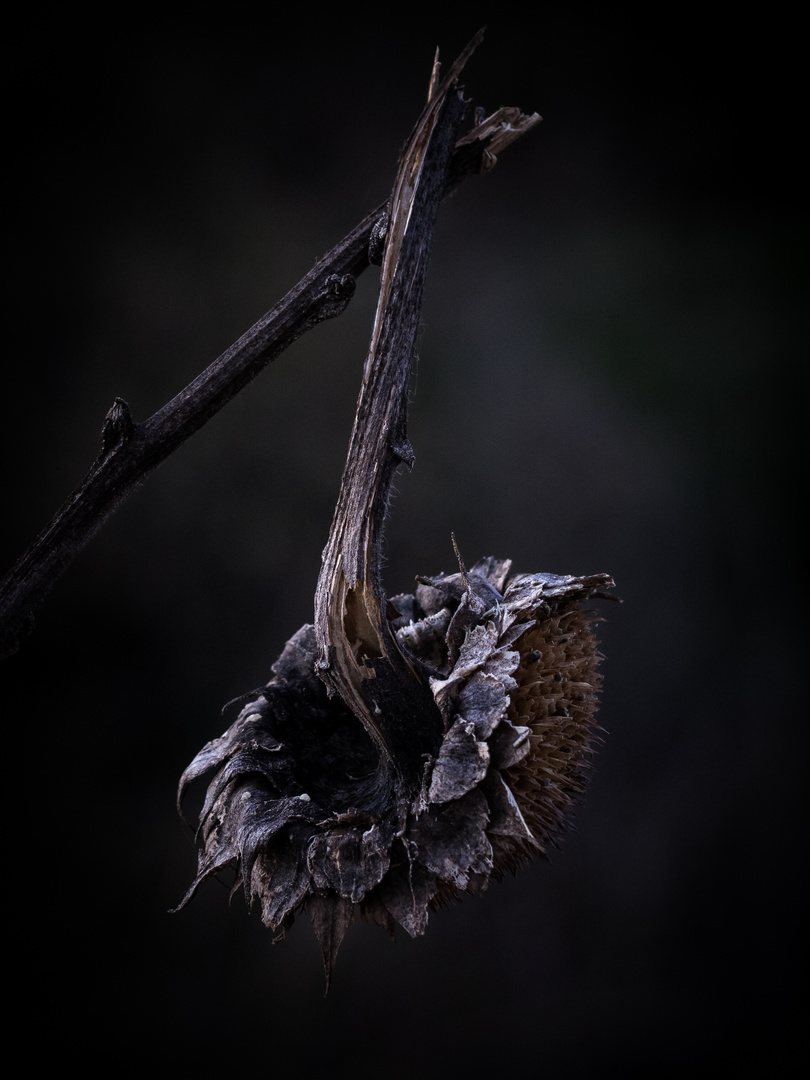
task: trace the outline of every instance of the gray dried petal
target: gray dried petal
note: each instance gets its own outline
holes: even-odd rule
[[[409,855],[392,867],[381,884],[379,891],[380,900],[398,923],[402,926],[411,937],[421,936],[426,930],[430,907],[438,891],[438,883],[435,875],[420,863],[412,859]]]
[[[219,737],[206,744],[189,765],[182,775],[178,793],[178,808],[191,782],[217,766],[222,764],[245,747],[260,748],[272,753],[281,748],[276,739],[266,731],[252,729],[248,727],[261,721],[260,709],[268,703],[261,697],[254,705],[252,709],[241,715],[237,722]]]
[[[489,753],[486,743],[477,739],[473,723],[459,718],[444,738],[439,756],[434,763],[428,795],[428,803],[440,804],[459,798],[473,788],[485,776],[489,762]]]
[[[489,739],[497,725],[505,718],[508,710],[509,700],[507,692],[508,683],[488,671],[481,670],[475,673],[466,683],[460,691],[457,698],[457,713],[472,725],[477,739],[482,740]],[[515,661],[512,670],[517,666],[518,654],[514,653]]]
[[[484,579],[497,593],[502,594],[512,566],[512,559],[500,559],[493,557],[488,557],[478,561],[470,570],[470,575]]]
[[[383,835],[373,829],[363,833],[354,828],[348,826],[341,828],[333,828],[314,837],[309,847],[307,860],[315,887],[319,890],[332,890],[338,895],[358,904],[382,879],[390,864],[390,857],[387,843],[382,843]]]
[[[515,798],[500,772],[493,768],[489,772],[483,787],[490,810],[488,833],[503,836],[509,836],[538,845],[522,814]]]
[[[439,611],[415,622],[412,621],[396,630],[397,640],[407,653],[418,657],[426,665],[438,671],[443,671],[447,662],[446,637],[452,614],[448,608],[442,607]]]
[[[489,810],[486,798],[479,790],[471,790],[461,798],[440,806],[432,806],[415,821],[409,830],[409,838],[416,846],[420,862],[436,874],[437,879],[462,890],[466,889],[471,874],[489,875],[492,870],[492,848],[485,831],[489,820]]]
[[[242,874],[247,882],[252,882],[252,871],[257,857],[269,847],[270,843],[280,831],[295,822],[307,822],[313,826],[323,815],[323,811],[309,800],[298,797],[277,798],[271,792],[261,792],[255,784],[250,787],[243,787],[239,799],[232,799],[228,805],[228,810],[235,818],[235,830],[238,834]],[[242,812],[234,815],[234,808],[240,808]]]
[[[558,575],[543,573],[517,575],[511,579],[504,594],[504,603],[516,610],[527,612],[535,610],[549,599],[583,599],[595,594],[599,589],[612,587],[613,583],[609,575],[601,574],[584,576]]]
[[[504,719],[499,725],[489,742],[490,755],[492,767],[498,770],[504,770],[516,765],[526,757],[530,750],[529,736],[531,728],[524,726],[515,726],[508,719]]]
[[[259,898],[262,922],[274,931],[289,917],[303,901],[311,888],[311,877],[306,857],[306,843],[310,830],[293,826],[274,838],[257,856],[249,878],[244,885],[250,899]]]
[[[326,980],[326,991],[328,992],[333,967],[341,944],[353,916],[353,904],[344,898],[329,895],[325,896],[314,893],[307,899],[306,908],[322,950]]]
[[[448,678],[441,680],[431,678],[431,689],[441,709],[458,690],[459,685],[485,664],[491,657],[497,646],[498,629],[493,621],[489,619],[486,623],[473,626],[467,630],[457,659]]]
[[[273,664],[271,669],[276,678],[288,681],[305,681],[310,677],[312,657],[316,649],[315,627],[307,623],[286,644],[277,661]]]

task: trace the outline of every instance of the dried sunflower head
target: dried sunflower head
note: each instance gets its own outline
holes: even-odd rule
[[[194,779],[213,771],[198,825],[201,841],[198,874],[181,907],[205,879],[232,867],[249,903],[259,903],[264,924],[283,933],[300,909],[307,908],[322,946],[328,977],[346,928],[358,913],[392,930],[397,922],[412,936],[424,933],[430,909],[468,893],[477,893],[556,841],[566,826],[582,786],[595,739],[600,654],[587,601],[613,586],[608,574],[580,577],[537,574],[510,576],[511,562],[489,558],[462,573],[420,579],[415,593],[393,598],[390,624],[399,645],[429,685],[440,717],[442,733],[438,750],[426,747],[421,781],[405,786],[356,717],[337,696],[330,697],[315,671],[317,650],[315,628],[306,625],[288,642],[266,687],[255,695],[224,734],[204,747],[182,775],[178,803]]]

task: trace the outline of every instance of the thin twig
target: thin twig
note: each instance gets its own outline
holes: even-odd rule
[[[50,590],[109,517],[147,475],[199,429],[300,336],[320,322],[343,313],[354,291],[356,277],[370,265],[369,243],[387,208],[385,203],[367,215],[341,242],[325,255],[293,289],[233,345],[160,410],[140,424],[133,421],[126,401],[117,397],[103,424],[101,452],[82,482],[0,584],[0,660],[16,652],[22,640],[33,630],[34,618]],[[445,190],[446,195],[467,174],[485,172],[492,164],[486,150],[498,139],[500,150],[541,120],[537,114],[526,116],[504,108],[480,123],[455,146]]]

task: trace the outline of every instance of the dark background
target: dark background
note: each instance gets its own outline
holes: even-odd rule
[[[482,555],[512,556],[518,571],[612,572],[624,605],[604,607],[604,744],[574,831],[554,858],[433,919],[420,941],[361,925],[350,929],[326,1000],[318,946],[305,920],[277,947],[257,917],[213,883],[182,914],[169,915],[195,873],[193,837],[174,812],[175,781],[199,748],[224,728],[220,707],[265,680],[284,641],[311,616],[312,597],[343,464],[376,297],[378,270],[365,273],[347,313],[303,338],[143,484],[98,535],[50,596],[33,637],[0,671],[6,750],[7,976],[13,1021],[42,1032],[31,1052],[91,1066],[141,1060],[203,1071],[294,1068],[302,1075],[482,1075],[510,1069],[577,1077],[633,1068],[677,1073],[710,1060],[772,1076],[798,1054],[799,793],[805,764],[798,658],[804,646],[803,577],[796,547],[800,408],[798,305],[806,261],[791,113],[794,29],[771,10],[752,27],[703,5],[646,18],[631,9],[545,6],[525,20],[499,4],[452,19],[414,11],[373,26],[346,12],[257,24],[235,9],[184,29],[137,21],[111,29],[57,16],[20,34],[10,60],[7,326],[13,332],[2,370],[3,569],[14,561],[82,477],[98,451],[102,418],[118,394],[144,420],[236,339],[391,189],[398,153],[422,105],[435,46],[449,62],[483,22],[490,28],[463,81],[475,104],[538,110],[545,120],[483,179],[469,178],[441,211],[428,283],[411,420],[416,469],[400,477],[387,534],[389,593],[410,589],[414,575],[452,569],[451,530],[469,564]]]

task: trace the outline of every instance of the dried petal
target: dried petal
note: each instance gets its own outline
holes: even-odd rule
[[[489,752],[486,743],[477,739],[473,723],[460,718],[450,729],[444,739],[439,756],[433,767],[427,803],[441,804],[462,797],[485,777],[489,763]]]
[[[486,827],[489,820],[489,808],[483,793],[472,789],[461,798],[440,806],[432,806],[413,823],[409,831],[410,840],[416,845],[419,861],[435,874],[438,880],[462,891],[467,887],[471,872],[488,877],[492,870],[492,847],[486,835]]]
[[[343,898],[330,895],[323,896],[316,893],[309,898],[306,906],[316,934],[321,945],[326,977],[326,992],[328,992],[331,976],[339,949],[352,918],[353,907],[351,902]]]

